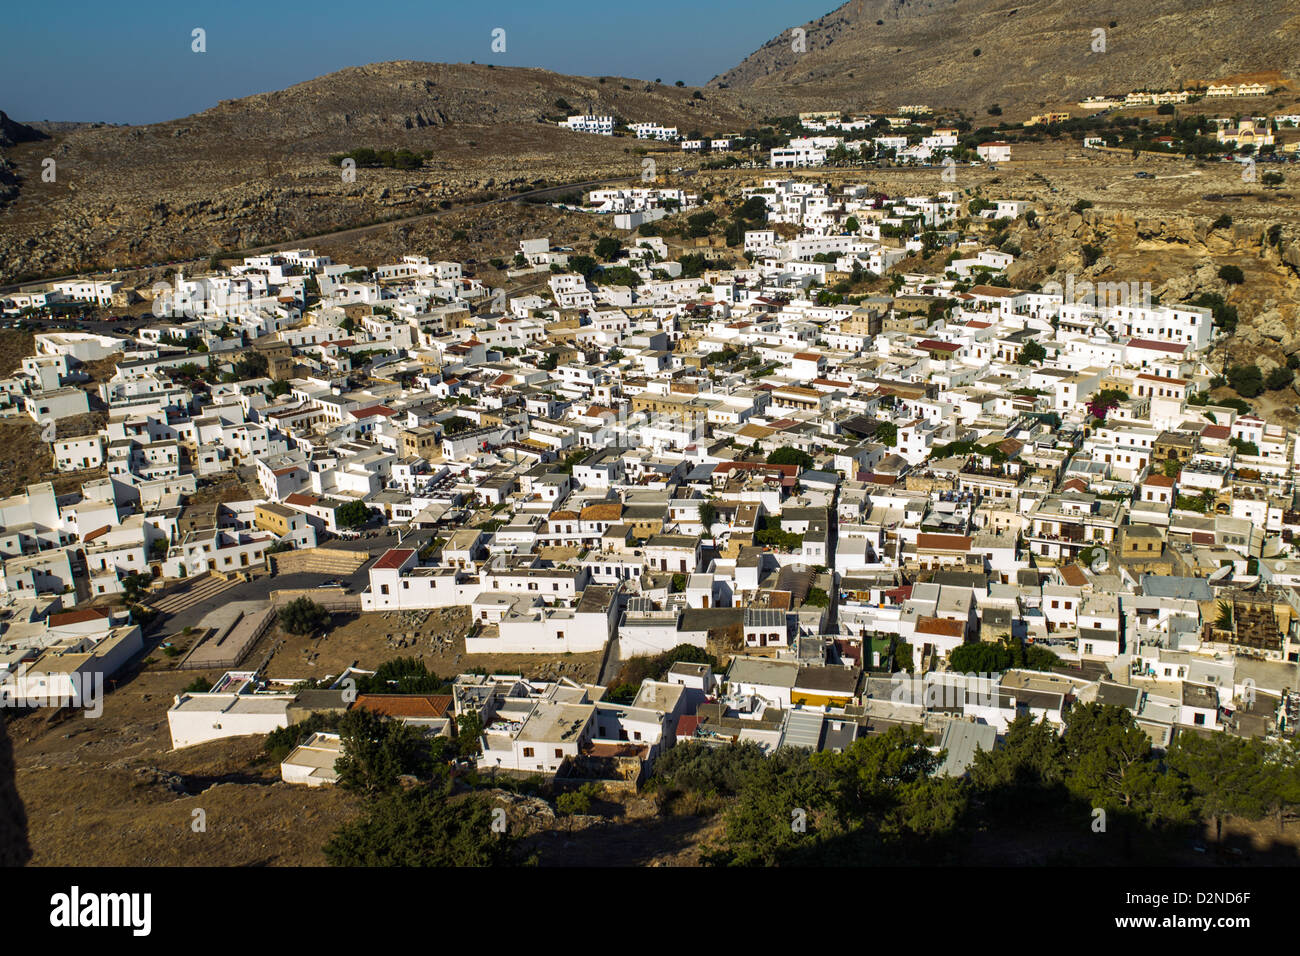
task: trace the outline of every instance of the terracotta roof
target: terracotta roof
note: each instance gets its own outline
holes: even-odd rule
[[[401,567],[410,557],[416,553],[414,549],[403,549],[395,548],[387,550],[373,565],[373,569],[396,569]]]
[[[321,501],[317,496],[304,493],[293,493],[286,497],[285,503],[305,507],[315,506]]]
[[[1160,474],[1154,474],[1148,476],[1142,484],[1161,487],[1172,487],[1175,483],[1173,478]]]
[[[919,342],[917,347],[926,350],[938,350],[950,352],[954,352],[960,350],[961,346],[956,343],[941,342],[936,340],[927,339]]]
[[[1134,338],[1125,343],[1129,347],[1134,347],[1167,352],[1174,354],[1181,354],[1186,351],[1186,346],[1162,341]]]
[[[1147,373],[1141,373],[1136,377],[1139,379],[1158,382],[1163,384],[1180,385],[1187,385],[1187,380],[1180,378],[1171,378],[1154,375]]]
[[[1220,425],[1207,425],[1201,432],[1201,437],[1213,440],[1226,440],[1230,437],[1231,433],[1230,429],[1226,426]]]
[[[688,738],[693,736],[700,723],[700,717],[696,715],[683,715],[678,720],[676,733],[679,738]]]
[[[922,617],[917,620],[916,633],[931,634],[940,636],[959,637],[965,633],[965,626],[963,622],[941,618],[929,617]]]
[[[83,538],[83,543],[88,543],[104,535],[111,529],[111,525],[105,525],[86,534]]]
[[[89,609],[78,610],[48,615],[47,622],[49,627],[60,627],[96,621],[108,620],[110,615],[107,610],[93,608]]]
[[[373,405],[365,408],[352,410],[352,415],[358,419],[378,415],[386,417],[392,416],[396,414],[393,410],[382,404]]]
[[[592,504],[583,508],[580,514],[582,520],[616,520],[620,518],[622,513],[622,504],[618,502]]]
[[[1061,576],[1067,585],[1073,587],[1083,587],[1088,584],[1088,580],[1082,568],[1074,564],[1065,565],[1061,570]]]
[[[363,694],[358,696],[354,704],[355,708],[366,710],[394,718],[438,718],[446,716],[453,702],[451,695],[413,694]]]
[[[970,551],[972,543],[971,536],[930,533],[921,532],[917,537],[917,546],[921,549],[961,551],[966,552]]]
[[[597,741],[586,744],[583,748],[584,755],[600,757],[644,757],[648,752],[648,745],[628,742]]]

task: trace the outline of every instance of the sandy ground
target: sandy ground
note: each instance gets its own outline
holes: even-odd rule
[[[372,670],[383,662],[398,657],[417,657],[425,661],[431,672],[448,678],[475,668],[539,678],[569,677],[580,682],[597,680],[601,653],[561,655],[514,654],[465,654],[465,635],[470,623],[470,611],[466,606],[432,611],[423,623],[415,624],[397,614],[376,613],[335,616],[333,628],[321,637],[292,636],[275,627],[263,637],[248,656],[249,666],[255,666],[275,647],[267,672],[272,678],[320,678],[338,674],[350,665]]]
[[[193,672],[143,672],[105,696],[103,714],[97,718],[81,715],[50,725],[45,712],[27,713],[8,724],[18,765],[17,784],[28,813],[34,865],[324,865],[320,847],[326,835],[358,812],[358,800],[343,791],[292,787],[279,781],[278,767],[262,758],[262,737],[234,738],[172,752],[165,713],[177,692],[195,676]],[[201,818],[207,829],[196,833],[195,824]]]

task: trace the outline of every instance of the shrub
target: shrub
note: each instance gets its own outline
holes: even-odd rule
[[[1261,394],[1265,388],[1261,370],[1255,365],[1238,365],[1230,368],[1227,375],[1228,383],[1237,393],[1245,398],[1254,398]]]
[[[296,599],[282,608],[279,614],[279,623],[289,633],[299,635],[312,633],[328,625],[331,616],[326,609],[304,596]]]

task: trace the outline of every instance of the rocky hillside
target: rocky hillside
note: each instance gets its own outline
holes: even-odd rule
[[[1214,81],[1250,71],[1270,71],[1274,77],[1300,77],[1300,0],[1148,0],[1140,5],[1108,0],[851,0],[809,24],[789,24],[806,30],[806,52],[796,52],[789,28],[709,85],[718,88],[779,91],[792,100],[822,102],[824,108],[867,108],[915,103],[954,106],[982,113],[993,102],[1010,111],[1031,111],[1093,94]],[[1105,52],[1093,51],[1094,29],[1105,30]]]
[[[489,189],[512,189],[542,180],[553,183],[630,174],[641,169],[630,140],[573,133],[540,121],[572,109],[616,114],[630,121],[651,120],[709,133],[740,129],[751,121],[747,96],[731,91],[699,91],[615,77],[571,77],[536,69],[398,62],[347,69],[282,90],[229,101],[190,117],[147,126],[86,126],[52,130],[48,140],[16,142],[3,152],[22,182],[16,198],[0,209],[0,275],[8,279],[87,269],[97,265],[158,262],[308,236],[344,227],[428,211],[444,201]],[[361,169],[354,183],[345,183],[329,155],[364,147],[432,152],[423,169]],[[42,160],[55,159],[55,182],[42,180]]]

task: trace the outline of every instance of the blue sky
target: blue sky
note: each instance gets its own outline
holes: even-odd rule
[[[64,120],[148,123],[188,115],[227,99],[280,88],[349,66],[396,59],[532,66],[581,75],[619,75],[699,85],[731,66],[777,33],[835,9],[838,0],[496,0],[474,3],[433,0],[326,0],[304,5],[273,0],[184,3],[138,0],[121,3],[66,0],[11,4],[5,9],[5,54],[0,60],[0,107],[16,120]],[[206,31],[207,53],[191,52],[191,32],[198,26]],[[491,52],[491,33],[497,26],[506,30],[506,53]]]

